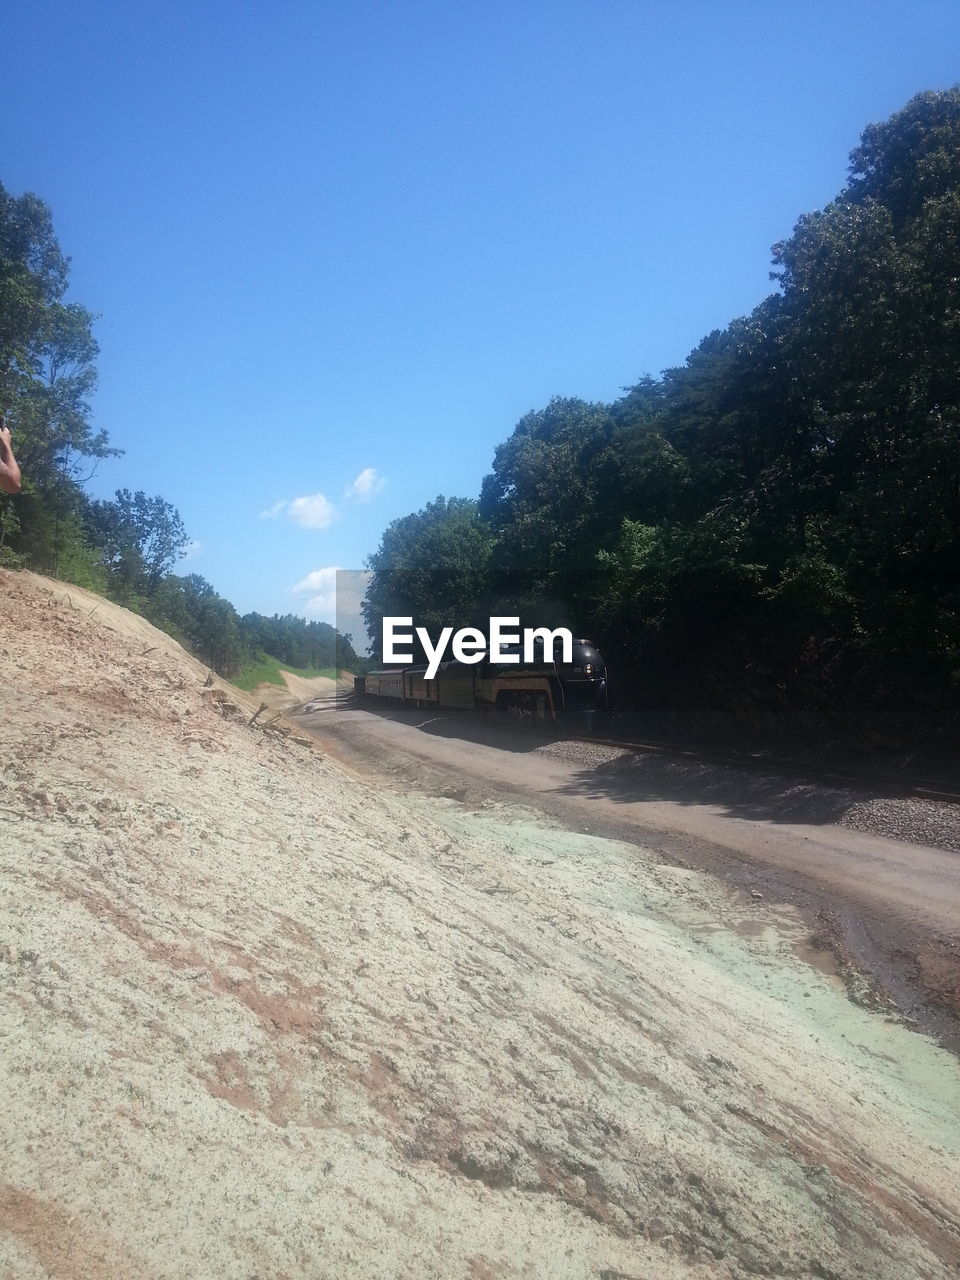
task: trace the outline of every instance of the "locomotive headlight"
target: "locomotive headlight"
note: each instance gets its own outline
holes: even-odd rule
[[[593,665],[588,663],[584,665],[583,670],[583,674],[587,676],[592,675],[593,669]]]

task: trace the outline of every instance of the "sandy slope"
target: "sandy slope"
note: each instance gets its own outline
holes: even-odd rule
[[[262,683],[256,686],[250,695],[258,704],[265,703],[270,711],[285,711],[297,707],[313,698],[329,698],[335,696],[339,690],[348,691],[353,689],[353,678],[345,676],[336,681],[327,677],[303,677],[288,671],[281,670],[281,675],[285,682],[285,687],[269,683]]]
[[[0,646],[5,682],[0,733],[4,766],[0,866],[0,1275],[22,1277],[621,1277],[948,1277],[960,1263],[960,1074],[955,1060],[908,1030],[851,1006],[832,982],[801,964],[789,943],[796,921],[760,913],[705,876],[663,866],[633,846],[547,828],[516,808],[471,809],[452,800],[382,795],[299,743],[248,727],[244,698],[226,705],[201,690],[205,671],[153,629],[103,601],[23,575],[0,574]]]

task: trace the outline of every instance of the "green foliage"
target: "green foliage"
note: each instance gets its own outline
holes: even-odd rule
[[[416,616],[417,624],[438,629],[446,625],[467,625],[478,612],[487,587],[487,574],[493,537],[473,500],[439,497],[420,511],[392,522],[383,535],[378,549],[367,562],[373,574],[363,606],[364,617],[375,654],[379,655],[383,616]]]
[[[8,543],[38,570],[59,574],[62,561],[72,573],[88,579],[93,571],[82,553],[83,532],[79,524],[86,500],[81,487],[84,471],[98,459],[116,454],[104,433],[95,431],[89,422],[89,398],[95,386],[97,346],[92,334],[93,316],[79,304],[65,301],[69,267],[54,235],[49,208],[32,193],[15,199],[0,185],[0,411],[12,430],[25,487],[17,502],[18,529],[5,531]]]
[[[16,504],[9,495],[0,495],[0,548],[5,547],[9,539],[15,539],[21,530],[21,524]]]
[[[128,489],[117,490],[115,501],[95,501],[87,504],[84,513],[86,530],[90,543],[99,548],[102,564],[116,598],[126,600],[138,594],[153,594],[162,579],[182,556],[189,541],[179,514],[173,506],[160,497],[149,497],[141,490],[132,495]]]
[[[34,194],[14,198],[0,185],[0,408],[14,432],[21,469],[30,484],[46,495],[55,494],[63,512],[76,492],[84,461],[116,454],[103,432],[95,432],[89,421],[89,398],[96,385],[95,361],[98,348],[92,334],[93,315],[80,305],[64,300],[68,279],[68,263],[55,238],[49,208]]]
[[[624,518],[618,539],[608,548],[601,548],[597,553],[597,566],[589,614],[601,634],[620,646],[628,646],[632,640],[639,639],[650,618],[660,617],[666,602],[666,585],[660,576],[659,534],[655,527]]]
[[[15,552],[8,546],[4,545],[0,545],[0,568],[15,570],[23,569],[26,565],[26,557],[22,554]]]
[[[57,532],[56,551],[57,576],[62,580],[101,594],[108,594],[108,579],[102,565],[99,552],[84,541],[82,525],[79,517],[71,513],[61,521]]]
[[[849,181],[831,204],[798,220],[792,236],[772,250],[778,289],[750,314],[707,336],[681,367],[641,381],[610,407],[562,398],[523,418],[496,454],[478,503],[484,551],[470,574],[471,555],[452,556],[457,586],[442,607],[434,526],[446,527],[449,515],[438,508],[393,522],[375,559],[370,612],[412,614],[420,621],[470,621],[470,608],[483,600],[525,606],[538,596],[596,640],[642,693],[732,705],[736,687],[785,711],[791,700],[860,717],[870,705],[905,708],[913,696],[940,715],[960,711],[960,290],[960,89],[919,95],[887,122],[869,126],[852,156]],[[391,595],[387,570],[402,569]]]
[[[607,407],[577,400],[555,398],[544,410],[524,416],[507,442],[497,448],[492,472],[483,483],[479,508],[496,541],[491,553],[491,569],[495,583],[507,600],[527,592],[565,596],[591,560],[587,547],[607,528],[608,498],[617,492],[618,459],[614,445],[614,425]]]
[[[178,511],[162,497],[119,489],[113,501],[91,501],[82,487],[98,460],[118,453],[90,423],[89,401],[96,384],[97,345],[92,333],[93,315],[79,304],[65,300],[70,266],[56,239],[48,206],[34,194],[14,198],[0,185],[0,410],[12,430],[24,481],[20,496],[0,499],[0,564],[10,567],[28,566],[109,596],[163,627],[224,676],[236,671],[259,649],[301,666],[350,665],[357,658],[348,642],[338,640],[332,627],[299,619],[240,619],[232,605],[196,574],[181,579],[171,573],[189,541]]]
[[[311,668],[296,668],[264,653],[258,653],[247,660],[238,674],[233,677],[232,683],[244,691],[251,691],[260,684],[267,683],[282,687],[286,684],[280,671],[287,671],[295,675],[310,679],[321,677],[337,679],[337,671],[335,667]]]
[[[240,624],[245,643],[252,653],[263,652],[283,663],[288,670],[317,670],[340,666],[349,667],[357,660],[352,647],[329,623],[314,621],[308,622],[294,615],[275,615],[269,618],[254,612],[242,617]]]
[[[142,612],[151,622],[172,634],[201,659],[221,674],[229,676],[238,671],[248,652],[241,630],[240,619],[232,605],[217,593],[211,585],[198,574],[183,576],[168,575],[153,594],[142,601]]]

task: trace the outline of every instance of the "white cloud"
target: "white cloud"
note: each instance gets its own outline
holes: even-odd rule
[[[260,518],[275,519],[285,514],[295,523],[303,528],[321,530],[328,528],[336,519],[338,514],[336,506],[321,493],[317,493],[288,500],[282,500],[260,512]]]
[[[260,512],[260,518],[275,519],[285,511],[288,505],[287,500],[280,500],[271,507]]]
[[[310,573],[291,588],[292,594],[302,594],[320,591],[331,591],[335,589],[336,581],[336,575],[340,566],[329,566],[315,570]]]
[[[314,530],[325,530],[341,516],[338,507],[322,493],[318,493],[296,497],[291,500],[283,499],[260,512],[260,519],[276,519],[284,517],[303,528]],[[344,501],[367,502],[383,489],[386,482],[373,466],[362,469],[344,492]]]
[[[191,560],[201,553],[203,546],[202,542],[198,540],[192,540],[186,546],[183,551],[182,556],[182,560]]]
[[[363,502],[368,501],[376,494],[382,490],[386,482],[372,466],[363,469],[346,489],[344,495],[345,499]]]
[[[309,573],[291,588],[291,594],[306,597],[300,606],[306,618],[324,621],[339,626],[341,633],[353,636],[354,646],[358,652],[365,652],[367,645],[366,632],[361,611],[361,605],[372,573],[367,570],[344,571],[338,566],[326,566]]]
[[[336,576],[339,566],[328,566],[312,571],[291,588],[292,594],[308,596],[301,606],[306,617],[335,623],[337,609]]]
[[[289,503],[289,515],[294,522],[305,528],[322,530],[328,527],[334,520],[337,514],[336,507],[321,492],[316,494],[295,498]]]

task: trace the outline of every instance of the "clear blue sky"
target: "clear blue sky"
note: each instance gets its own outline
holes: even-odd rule
[[[866,123],[886,118],[916,92],[960,81],[960,5],[952,3],[740,3],[622,0],[367,0],[36,3],[6,7],[0,77],[5,127],[0,180],[14,195],[31,189],[49,202],[63,249],[73,258],[71,297],[99,313],[100,379],[94,418],[126,456],[102,465],[91,487],[105,497],[120,485],[161,494],[177,506],[197,547],[183,570],[201,573],[241,610],[319,613],[327,566],[360,567],[387,523],[443,493],[475,496],[495,450],[522,415],[558,394],[610,401],[643,374],[681,363],[704,334],[752,308],[769,290],[770,245],[842,188],[849,154]]]

